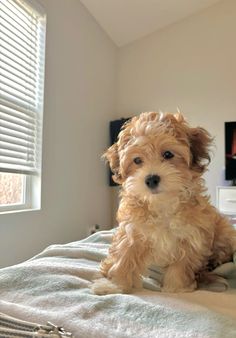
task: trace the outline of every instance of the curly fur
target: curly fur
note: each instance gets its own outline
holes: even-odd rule
[[[181,113],[175,114],[150,112],[140,114],[126,123],[119,135],[118,141],[108,149],[105,155],[114,174],[113,178],[117,183],[122,184],[121,197],[117,218],[119,225],[110,248],[108,257],[101,263],[101,272],[106,279],[94,283],[92,288],[94,293],[101,294],[120,292],[130,292],[132,288],[141,286],[141,279],[150,264],[155,264],[162,268],[164,272],[162,290],[170,292],[191,291],[197,288],[198,276],[205,276],[209,269],[232,259],[232,255],[236,248],[236,231],[226,218],[220,214],[209,202],[204,185],[202,175],[205,171],[210,160],[210,147],[212,143],[212,138],[206,130],[199,127],[191,129]],[[145,183],[147,175],[158,175],[161,179],[156,189],[149,189]],[[175,157],[168,159],[164,159],[163,154],[169,150]],[[138,157],[142,162],[137,164],[133,160]]]

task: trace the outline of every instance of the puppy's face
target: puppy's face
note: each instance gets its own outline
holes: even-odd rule
[[[152,113],[143,113],[139,116],[134,118],[125,125],[118,138],[118,142],[108,149],[105,155],[109,162],[112,170],[114,174],[113,178],[117,183],[122,184],[124,189],[129,193],[136,196],[141,199],[149,200],[165,194],[172,195],[191,190],[193,176],[199,176],[204,172],[206,165],[203,160],[210,160],[208,150],[211,140],[209,135],[203,128],[190,128],[181,114],[174,115],[169,114]]]

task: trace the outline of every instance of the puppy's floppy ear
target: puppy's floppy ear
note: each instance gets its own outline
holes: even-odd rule
[[[189,133],[190,149],[192,157],[191,164],[191,168],[196,171],[200,173],[203,173],[210,162],[211,161],[210,152],[210,146],[212,145],[213,139],[209,133],[203,128],[199,127],[195,128],[190,128]]]
[[[121,184],[122,182],[122,178],[120,172],[120,162],[119,158],[118,147],[117,143],[115,143],[110,147],[109,147],[107,151],[103,154],[102,158],[106,159],[110,166],[111,170],[113,174],[112,179],[113,177],[114,182]]]

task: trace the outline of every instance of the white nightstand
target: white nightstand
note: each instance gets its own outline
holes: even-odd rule
[[[216,192],[216,206],[222,214],[228,215],[233,221],[233,223],[236,227],[236,187],[234,186],[230,187],[222,186],[218,186]]]

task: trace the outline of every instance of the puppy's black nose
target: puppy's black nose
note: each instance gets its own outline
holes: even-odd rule
[[[149,175],[145,178],[145,182],[148,187],[148,188],[153,189],[155,189],[158,185],[160,181],[160,176],[156,175]]]

